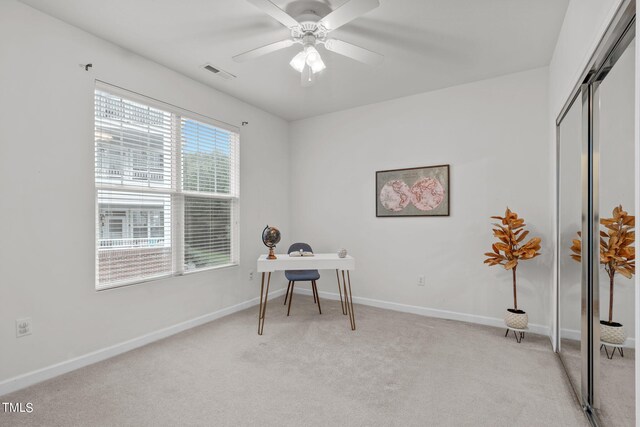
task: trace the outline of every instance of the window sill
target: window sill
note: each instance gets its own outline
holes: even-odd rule
[[[186,271],[180,274],[172,274],[153,277],[146,279],[138,280],[130,282],[126,282],[118,283],[110,286],[106,286],[99,288],[94,289],[99,292],[107,291],[130,286],[140,285],[176,277],[189,276],[197,273],[228,269],[230,268],[239,267],[239,263],[230,263],[222,265],[199,269],[196,270]]]
[[[176,276],[184,276],[191,275],[195,273],[205,272],[215,270],[219,270],[231,268],[240,266],[239,265],[239,263],[230,263],[226,264],[210,267],[200,269],[185,271],[181,274]]]

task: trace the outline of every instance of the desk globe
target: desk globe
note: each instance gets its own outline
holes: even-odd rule
[[[267,225],[262,232],[262,240],[265,245],[269,248],[269,253],[267,259],[277,259],[274,253],[274,249],[277,243],[279,243],[281,239],[281,234],[279,230],[275,227],[271,227]]]

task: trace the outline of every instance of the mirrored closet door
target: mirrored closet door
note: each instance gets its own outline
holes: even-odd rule
[[[635,5],[628,1],[621,9],[599,46],[581,80],[557,121],[557,335],[556,347],[568,377],[586,413],[594,425],[618,426],[635,425],[635,285],[634,211],[636,189],[634,164],[635,88]]]
[[[635,425],[634,413],[635,409],[635,353],[634,346],[635,328],[635,290],[633,277],[635,270],[635,251],[633,243],[634,217],[634,170],[635,42],[631,41],[627,46],[622,45],[612,54],[611,65],[607,64],[595,93],[599,106],[597,137],[599,145],[599,195],[597,204],[600,220],[600,263],[598,267],[600,328],[599,404],[596,408],[602,423],[607,426],[618,426]]]

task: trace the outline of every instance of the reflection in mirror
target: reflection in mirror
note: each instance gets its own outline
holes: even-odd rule
[[[581,379],[580,375],[581,369],[581,265],[571,258],[571,251],[572,241],[578,237],[576,233],[582,228],[582,198],[581,175],[582,139],[582,104],[579,96],[565,116],[559,126],[558,151],[558,194],[559,198],[558,209],[559,254],[558,259],[558,274],[560,338],[559,353],[572,384],[576,392],[580,390]]]
[[[634,309],[635,291],[632,275],[635,269],[633,240],[625,240],[632,236],[634,224],[632,219],[634,208],[634,82],[635,42],[631,42],[599,87],[600,110],[599,131],[600,157],[599,207],[601,235],[600,296],[601,339],[599,396],[600,400],[599,416],[604,425],[635,425],[634,361],[635,357],[634,327],[635,315]]]

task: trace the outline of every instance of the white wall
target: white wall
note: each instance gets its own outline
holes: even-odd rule
[[[526,218],[532,235],[543,238],[542,256],[522,264],[519,270],[519,306],[529,313],[531,323],[548,326],[552,258],[550,177],[553,171],[549,162],[547,81],[548,69],[534,70],[357,108],[291,123],[292,240],[309,242],[318,251],[333,251],[345,246],[357,260],[353,292],[360,297],[473,315],[479,321],[485,321],[480,317],[501,318],[505,310],[513,304],[510,272],[483,264],[483,253],[489,251],[492,240],[490,215],[502,214],[507,205]],[[375,172],[380,170],[434,165],[451,164],[451,217],[375,218]],[[320,290],[335,292],[335,278],[326,274],[319,282]],[[426,275],[426,287],[417,287],[417,276]]]
[[[556,118],[574,86],[579,78],[607,27],[623,0],[571,0],[568,7],[549,68],[549,91],[550,113],[554,124]]]
[[[1,1],[0,8],[0,234],[0,381],[63,361],[255,298],[259,293],[259,280],[249,281],[248,274],[261,250],[259,234],[266,223],[289,229],[289,195],[285,189],[289,178],[288,123],[284,121],[14,1]],[[94,204],[93,91],[96,78],[235,125],[247,120],[250,124],[241,129],[241,266],[100,292],[94,291]],[[32,317],[34,334],[19,339],[15,338],[15,318]],[[90,62],[95,65],[88,73],[78,65]],[[276,289],[284,281],[276,276]]]

